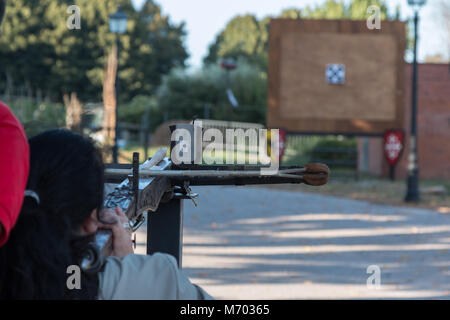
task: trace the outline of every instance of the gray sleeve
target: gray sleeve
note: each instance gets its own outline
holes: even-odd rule
[[[106,260],[104,271],[99,274],[99,299],[110,300],[192,300],[213,299],[203,289],[191,283],[184,273],[178,269],[175,258],[169,255],[160,253],[150,255],[137,255],[133,254],[120,259],[116,257],[108,257]]]

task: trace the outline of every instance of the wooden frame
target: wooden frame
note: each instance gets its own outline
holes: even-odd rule
[[[267,115],[267,127],[272,128],[283,128],[289,132],[314,134],[319,133],[370,135],[382,135],[385,130],[403,127],[404,99],[404,56],[406,45],[406,23],[399,21],[382,21],[380,30],[369,30],[365,21],[333,20],[272,19],[270,24],[269,51],[269,69]],[[321,76],[319,67],[326,61],[330,63],[340,63],[342,59],[348,62],[348,83],[339,88],[335,85],[327,85],[323,77],[323,84],[318,82]],[[348,44],[353,48],[346,51],[344,45]],[[332,105],[334,96],[338,98],[336,104]],[[348,113],[342,116],[338,114],[342,110]],[[339,56],[341,60],[335,61],[333,56]],[[374,74],[373,70],[381,70]],[[383,87],[384,82],[390,84]],[[338,48],[333,51],[328,48]],[[287,53],[282,51],[293,50]]]

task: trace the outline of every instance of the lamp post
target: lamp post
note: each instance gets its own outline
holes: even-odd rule
[[[119,68],[120,46],[120,34],[124,34],[126,32],[128,19],[126,13],[122,12],[120,6],[119,6],[116,13],[109,15],[109,24],[110,32],[116,34],[117,54],[117,65],[115,85],[116,98],[115,119],[116,117],[115,126],[115,134],[113,150],[113,162],[118,164],[118,134],[119,132],[118,127],[118,123],[119,115],[118,117],[119,99]]]
[[[417,52],[418,33],[419,11],[422,6],[426,4],[426,0],[408,0],[408,4],[414,9],[414,47],[413,68],[412,91],[411,127],[410,132],[410,144],[408,162],[408,169],[407,192],[405,199],[406,202],[420,202],[418,183],[419,179],[418,175],[419,171],[417,155],[417,147],[418,143],[417,138],[417,105],[418,87],[417,83],[418,77]]]

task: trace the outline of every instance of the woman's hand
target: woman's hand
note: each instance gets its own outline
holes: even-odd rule
[[[125,227],[129,221],[127,217],[123,212],[120,207],[116,207],[115,211],[111,210],[104,210],[101,215],[101,220],[111,222],[111,224],[99,223],[99,227],[103,229],[108,229],[112,231],[113,242],[112,247],[112,251],[111,255],[121,258],[127,255],[134,253],[133,246],[131,239],[131,235],[132,233],[130,229]]]

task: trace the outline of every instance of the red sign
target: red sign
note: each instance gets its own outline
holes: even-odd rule
[[[279,160],[281,164],[281,160],[284,154],[285,149],[286,145],[286,131],[282,129],[279,129]]]
[[[390,165],[393,166],[396,164],[400,157],[403,150],[404,142],[404,135],[403,131],[397,130],[390,130],[384,133],[384,149],[385,155]]]
[[[236,69],[237,66],[234,60],[232,59],[226,59],[221,62],[221,68],[224,69],[228,70],[232,70]]]
[[[278,132],[279,132],[278,139],[279,144],[278,145],[278,152],[279,162],[281,163],[282,158],[284,154],[286,145],[286,131],[282,129],[279,129]],[[272,136],[270,128],[267,132],[268,136],[267,147],[267,154],[271,156]]]

